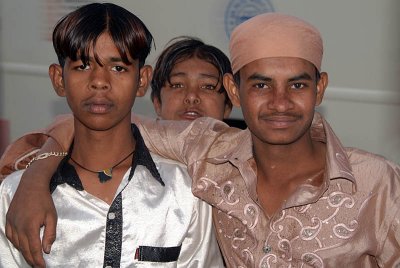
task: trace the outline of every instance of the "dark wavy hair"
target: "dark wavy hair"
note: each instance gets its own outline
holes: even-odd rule
[[[108,33],[114,42],[125,64],[132,64],[129,60],[129,56],[135,60],[139,60],[139,67],[143,66],[148,55],[149,55],[153,41],[153,37],[143,22],[133,14],[127,10],[117,5],[110,3],[92,3],[81,7],[63,17],[56,25],[53,32],[53,45],[59,61],[60,65],[64,66],[67,57],[74,61],[80,59],[87,65],[89,58],[89,50],[91,46],[95,46],[98,37],[103,33]],[[101,64],[96,54],[95,56],[96,61]]]
[[[184,60],[196,57],[209,63],[216,67],[219,72],[219,80],[221,83],[220,93],[225,95],[225,103],[232,106],[231,102],[222,83],[222,76],[227,73],[232,73],[231,65],[229,59],[222,51],[215,47],[204,43],[204,42],[197,38],[185,36],[181,36],[173,39],[169,42],[169,46],[165,48],[158,58],[153,73],[153,77],[151,83],[151,100],[157,99],[161,102],[161,88],[167,83],[171,83],[170,80],[171,71],[176,64]]]

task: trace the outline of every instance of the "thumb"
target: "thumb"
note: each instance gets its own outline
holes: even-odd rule
[[[46,216],[46,218],[44,222],[44,230],[42,242],[43,251],[48,254],[50,253],[52,244],[53,244],[56,238],[57,215],[51,214]]]

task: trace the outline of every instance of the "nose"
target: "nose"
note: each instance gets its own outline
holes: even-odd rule
[[[90,89],[95,90],[109,90],[111,87],[110,83],[109,78],[108,72],[102,67],[97,67],[92,70],[90,80]]]
[[[200,101],[200,97],[197,91],[198,90],[192,87],[190,87],[186,89],[186,95],[185,93],[184,103],[187,104],[200,104],[201,100]]]
[[[293,104],[290,97],[290,93],[286,90],[275,89],[277,90],[273,90],[271,98],[268,104],[269,105],[269,109],[274,110],[278,112],[284,112],[292,108]]]

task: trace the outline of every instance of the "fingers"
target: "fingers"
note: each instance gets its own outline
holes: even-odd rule
[[[7,213],[5,231],[6,229],[6,235],[9,240],[13,245],[13,246],[19,250],[28,264],[35,267],[45,267],[45,262],[42,254],[42,247],[40,239],[40,222],[35,221],[31,221],[30,224],[26,224],[21,226],[21,224],[16,224],[24,221],[19,218],[14,216]],[[15,218],[15,221],[12,220]]]
[[[48,254],[50,253],[52,244],[53,244],[56,238],[57,215],[55,215],[51,213],[50,213],[46,216],[45,223],[45,228],[42,241],[43,251]]]
[[[20,251],[24,257],[27,263],[33,266],[34,265],[34,261],[32,256],[31,253],[28,240],[25,236],[20,235],[19,238],[19,243],[20,247],[19,249]]]
[[[30,253],[29,244],[28,239],[24,239],[24,236],[18,235],[18,233],[14,227],[13,228],[13,224],[8,221],[6,221],[6,228],[5,226],[6,232],[6,236],[16,249],[18,249],[23,255],[25,259],[28,264],[33,265],[34,263],[32,256]]]
[[[42,249],[39,232],[40,228],[35,228],[31,227],[24,231],[18,231],[20,232],[15,231],[16,229],[12,227],[10,223],[6,222],[6,233],[7,237],[10,241],[21,253],[24,257],[27,263],[32,266],[37,267],[45,267],[45,262],[42,253]]]
[[[7,239],[12,243],[15,248],[19,249],[19,244],[18,240],[15,239],[15,236],[13,236],[13,229],[10,224],[7,218],[6,219],[6,224],[5,228],[6,234]]]
[[[18,249],[29,264],[35,267],[45,267],[42,248],[46,248],[48,253],[51,246],[55,238],[56,219],[57,215],[55,209],[49,190],[48,182],[40,184],[37,180],[33,180],[30,176],[41,173],[42,172],[33,172],[28,176],[29,168],[24,174],[9,207],[6,218],[6,235],[13,245]],[[42,245],[40,234],[40,228],[44,226],[46,245]],[[46,225],[50,226],[48,231]],[[26,208],[29,203],[29,209]],[[49,215],[51,215],[49,220]]]
[[[27,231],[27,246],[23,248],[27,250],[26,253],[21,247],[21,251],[25,259],[30,258],[32,259],[32,264],[36,267],[45,267],[45,262],[43,257],[42,246],[40,239],[40,229],[36,228],[31,228],[31,229]]]

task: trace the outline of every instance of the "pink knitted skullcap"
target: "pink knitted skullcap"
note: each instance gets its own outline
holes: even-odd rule
[[[300,19],[293,16],[276,13],[264,13],[248,20],[236,27],[232,33],[230,41],[230,52],[232,68],[234,74],[244,66],[249,63],[258,59],[273,57],[294,57],[304,59],[314,64],[320,71],[323,52],[323,44],[321,36],[318,30],[310,24]]]

